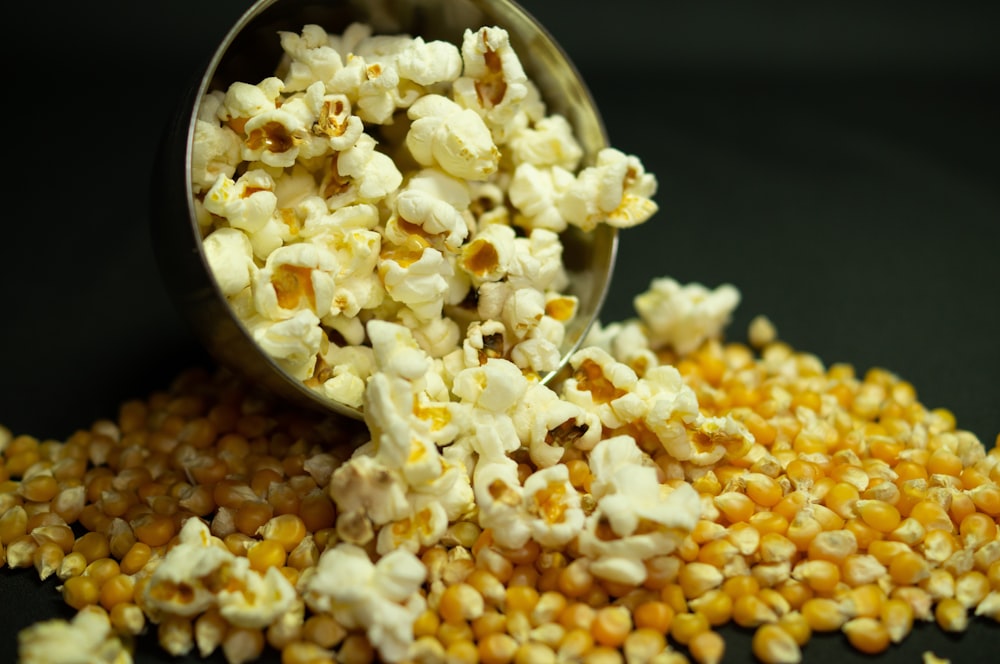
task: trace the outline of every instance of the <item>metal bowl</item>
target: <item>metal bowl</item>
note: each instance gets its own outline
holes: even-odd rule
[[[493,25],[505,28],[528,76],[535,82],[550,112],[560,113],[569,120],[584,151],[583,164],[593,163],[597,152],[608,145],[605,129],[588,89],[572,63],[544,27],[514,2],[499,0],[259,0],[231,28],[183,98],[164,134],[156,162],[152,191],[152,237],[162,279],[177,309],[215,360],[257,386],[293,404],[361,418],[361,411],[325,397],[288,374],[260,349],[230,307],[210,271],[196,221],[191,182],[192,145],[198,104],[207,91],[226,88],[235,81],[256,81],[273,74],[281,55],[278,30],[298,31],[306,24],[319,24],[332,34],[341,33],[351,22],[366,22],[381,34],[408,34],[460,44],[465,29]],[[617,230],[603,223],[586,235],[574,228],[563,233],[564,259],[572,283],[569,292],[579,299],[578,314],[567,327],[562,353],[563,366],[579,345],[597,317],[608,290],[617,251]],[[549,382],[558,372],[554,371],[542,378]]]

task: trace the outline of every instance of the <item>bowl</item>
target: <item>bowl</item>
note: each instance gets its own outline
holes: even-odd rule
[[[515,2],[489,0],[259,0],[240,17],[217,46],[204,68],[194,79],[164,131],[154,169],[151,192],[151,235],[161,278],[175,307],[212,358],[249,382],[292,404],[362,418],[362,409],[330,399],[289,374],[262,351],[232,309],[211,272],[202,243],[191,184],[192,151],[196,114],[204,94],[214,89],[225,90],[233,81],[257,82],[273,73],[282,55],[278,31],[300,31],[305,24],[318,24],[331,34],[338,34],[353,22],[369,23],[376,34],[406,34],[461,44],[464,30],[494,25],[505,29],[526,73],[536,85],[550,113],[559,113],[568,120],[585,154],[580,165],[588,165],[608,142],[602,119],[583,80],[569,58],[544,27]],[[595,230],[585,233],[572,226],[562,233],[563,259],[571,284],[568,292],[578,298],[577,314],[567,325],[561,356],[563,368],[598,316],[609,287],[618,245],[617,229],[600,223]],[[540,377],[543,382],[552,382],[559,369]]]

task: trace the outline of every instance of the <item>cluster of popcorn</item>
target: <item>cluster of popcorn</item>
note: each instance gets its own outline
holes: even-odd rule
[[[468,363],[431,356],[402,323],[368,321],[374,371],[365,392],[365,423],[290,409],[262,397],[225,372],[185,372],[168,390],[123,404],[116,420],[100,420],[60,442],[0,431],[0,559],[10,568],[34,567],[41,579],[57,576],[63,600],[78,614],[31,625],[18,638],[22,664],[90,661],[128,664],[134,639],[150,631],[171,656],[220,654],[229,664],[241,664],[278,650],[283,664],[331,662],[626,662],[718,664],[727,646],[718,628],[730,622],[753,632],[752,653],[761,663],[798,662],[812,633],[841,631],[850,647],[869,655],[889,651],[921,621],[935,622],[948,633],[963,632],[973,619],[1000,621],[1000,448],[988,451],[944,409],[926,410],[909,384],[879,368],[857,378],[849,365],[823,366],[815,356],[790,350],[763,316],[749,325],[752,347],[720,340],[739,293],[727,285],[711,289],[662,277],[635,299],[638,317],[595,328],[560,384],[545,386],[496,352],[492,326],[480,326],[463,347]]]
[[[236,82],[203,98],[197,114],[192,157],[192,185],[205,254],[219,287],[258,345],[289,373],[332,400],[357,408],[375,364],[365,322],[378,319],[403,324],[427,354],[463,361],[462,349],[487,327],[503,341],[493,349],[525,371],[545,375],[558,367],[566,326],[578,309],[563,263],[560,233],[571,226],[590,232],[599,223],[628,228],[654,215],[657,183],[636,158],[609,147],[599,152],[593,164],[582,167],[583,152],[565,116],[548,113],[538,90],[526,74],[505,30],[491,26],[465,32],[461,46],[404,35],[375,35],[367,24],[355,23],[338,36],[309,24],[300,33],[280,32],[284,58],[275,74],[257,83]]]

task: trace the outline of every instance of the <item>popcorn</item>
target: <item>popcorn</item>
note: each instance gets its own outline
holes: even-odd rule
[[[36,623],[26,628],[18,634],[18,661],[24,664],[88,664],[92,662],[101,662],[109,664],[132,664],[132,656],[115,633],[106,613],[90,610],[77,612],[71,620],[53,619]]]
[[[616,227],[625,228],[644,222],[657,211],[657,205],[650,199],[657,187],[655,176],[646,173],[639,160],[612,148],[605,148],[599,152],[595,166],[589,167],[580,172],[575,181],[558,199],[558,208],[566,220],[584,230],[591,230],[598,222],[605,222]]]
[[[269,255],[265,264],[257,273],[253,290],[255,307],[260,314],[272,320],[283,320],[294,316],[297,311],[309,310],[319,318],[328,313],[334,296],[335,283],[332,275],[338,268],[335,256],[316,243],[297,243],[278,248]]]
[[[204,239],[203,244],[206,259],[222,293],[227,296],[232,296],[249,287],[256,269],[253,259],[253,249],[248,237],[236,228],[219,228]]]
[[[672,346],[678,353],[684,354],[692,351],[706,339],[718,336],[739,302],[739,292],[733,287],[725,284],[711,291],[700,284],[692,283],[683,286],[673,279],[664,277],[653,280],[648,291],[635,297],[634,304],[637,312],[649,331],[650,340],[655,344]]]
[[[341,543],[323,553],[313,574],[308,577],[303,590],[305,601],[311,609],[330,613],[341,624],[349,629],[360,628],[366,631],[369,640],[385,661],[402,661],[413,639],[413,623],[426,606],[426,601],[416,592],[426,577],[426,569],[418,558],[408,551],[398,550],[387,553],[374,564],[362,548]]]
[[[472,109],[481,116],[491,131],[501,142],[505,141],[508,124],[519,109],[521,103],[528,95],[527,78],[519,59],[511,45],[507,31],[494,27],[483,27],[476,31],[466,29],[462,44],[463,76],[454,82],[455,100],[467,109]]]
[[[480,363],[477,324],[499,328],[499,357],[527,375],[549,375],[560,365],[566,326],[577,311],[559,234],[573,224],[592,230],[599,222],[628,226],[652,215],[656,182],[636,158],[608,149],[582,171],[583,151],[566,116],[548,113],[538,88],[528,78],[506,31],[498,26],[468,29],[459,45],[402,34],[375,34],[371,24],[353,23],[337,35],[314,23],[276,33],[283,56],[272,74],[256,81],[238,81],[206,93],[198,110],[192,156],[194,205],[209,267],[233,311],[262,350],[290,376],[334,402],[363,410],[375,355],[354,350],[374,347],[365,323],[379,319],[407,328],[416,347],[437,361],[423,370],[434,373],[434,402],[475,403],[450,393],[453,379]],[[426,386],[400,386],[420,395]]]
[[[490,129],[479,115],[468,108],[464,109],[455,102],[441,95],[426,95],[409,107],[408,116],[412,122],[406,138],[406,145],[415,160],[423,166],[437,166],[451,176],[475,181],[484,180],[496,172],[499,166],[500,151],[494,143]]]

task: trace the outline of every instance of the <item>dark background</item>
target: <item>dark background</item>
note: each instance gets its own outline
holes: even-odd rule
[[[1000,82],[1000,2],[754,2],[526,0],[521,4],[549,28],[584,76],[605,119],[612,145],[637,155],[659,179],[659,212],[648,224],[623,233],[613,288],[602,318],[607,322],[633,315],[631,299],[658,276],[739,287],[743,299],[727,335],[741,341],[751,317],[766,313],[789,344],[832,362],[887,368],[913,383],[923,404],[949,409],[990,448],[1000,432]],[[4,199],[0,271],[0,422],[16,434],[61,438],[101,417],[115,416],[118,402],[163,387],[180,369],[209,361],[173,309],[161,285],[148,236],[148,184],[159,134],[186,85],[249,2],[235,0],[19,3],[7,10],[3,120]],[[0,661],[15,659],[15,633],[32,621],[68,613],[49,582],[39,585],[33,571],[0,572]],[[958,640],[926,625],[885,658],[913,662],[928,648],[959,663],[987,656],[1000,628],[979,620]],[[805,661],[864,661],[837,636],[813,637]],[[727,628],[728,662],[750,661],[748,634]],[[140,647],[137,662],[170,661],[149,639]]]

